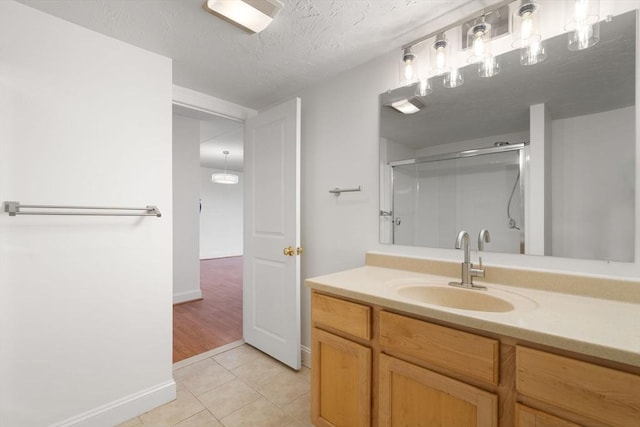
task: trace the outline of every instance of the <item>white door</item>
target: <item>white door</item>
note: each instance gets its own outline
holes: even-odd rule
[[[300,262],[297,250],[300,246],[299,237],[299,191],[300,175],[299,171],[300,145],[300,99],[296,98],[262,112],[245,122],[245,197],[243,291],[243,335],[246,342],[295,369],[300,369]]]

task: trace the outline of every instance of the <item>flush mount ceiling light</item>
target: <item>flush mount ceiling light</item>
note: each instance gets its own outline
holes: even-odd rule
[[[252,34],[261,32],[269,25],[283,6],[281,2],[277,0],[208,0],[202,7],[207,11],[239,27]]]
[[[238,184],[238,176],[234,174],[227,173],[227,157],[230,152],[225,150],[223,153],[225,157],[225,169],[224,173],[214,173],[211,178],[212,182],[222,184]]]
[[[425,106],[419,99],[415,98],[408,99],[401,99],[386,105],[404,114],[413,114],[418,112]]]

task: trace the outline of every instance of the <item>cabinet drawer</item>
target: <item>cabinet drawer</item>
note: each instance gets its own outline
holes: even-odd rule
[[[403,354],[419,360],[493,384],[498,384],[499,376],[499,341],[473,334],[388,312],[382,311],[380,315],[380,343],[383,349],[392,353],[399,355]]]
[[[312,296],[312,321],[319,325],[323,325],[363,339],[371,340],[371,308],[367,306],[316,293],[314,292]]]
[[[522,394],[610,425],[617,426],[637,425],[640,415],[640,376],[545,352],[519,346],[516,350],[516,389]]]

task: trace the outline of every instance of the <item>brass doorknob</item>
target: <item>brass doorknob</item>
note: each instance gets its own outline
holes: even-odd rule
[[[294,248],[290,246],[283,249],[283,254],[286,256],[293,256],[294,254]]]
[[[297,247],[296,251],[297,255],[301,255],[303,252],[303,248],[301,247]]]

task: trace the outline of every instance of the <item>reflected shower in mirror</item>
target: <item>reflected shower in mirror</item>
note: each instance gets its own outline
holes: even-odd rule
[[[454,242],[450,237],[465,229],[473,236],[477,236],[482,228],[492,230],[492,241],[486,247],[496,251],[512,253],[524,253],[523,210],[523,189],[520,170],[521,150],[525,144],[508,145],[504,142],[498,142],[498,146],[485,150],[473,150],[469,153],[428,156],[409,163],[402,161],[392,165],[394,227],[392,243],[402,245],[453,248]]]
[[[431,78],[432,93],[423,97],[415,97],[415,87],[404,87],[382,94],[380,98],[381,222],[381,243],[453,249],[456,233],[463,228],[475,236],[483,228],[490,229],[492,241],[484,247],[488,251],[632,262],[634,258],[636,173],[635,92],[636,10],[602,23],[600,43],[589,49],[574,52],[567,49],[566,34],[546,40],[547,61],[531,66],[521,66],[519,51],[512,51],[500,56],[502,73],[489,79],[478,77],[472,65],[463,68],[464,83],[461,87],[444,88],[441,76]],[[458,158],[459,153],[502,145],[530,142],[528,146],[516,150]],[[420,111],[413,114],[402,114],[390,106],[405,98]]]

